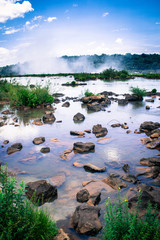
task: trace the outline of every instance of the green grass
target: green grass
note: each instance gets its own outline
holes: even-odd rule
[[[44,210],[40,210],[30,202],[26,200],[25,195],[25,187],[23,181],[18,188],[17,188],[15,179],[7,176],[7,167],[1,167],[0,172],[0,179],[1,183],[0,194],[0,239],[3,240],[51,240],[57,234],[58,230],[55,223]]]
[[[135,212],[131,212],[128,208],[128,204],[127,199],[122,200],[120,197],[120,193],[118,191],[118,201],[114,203],[114,206],[111,202],[110,197],[108,197],[108,201],[106,203],[105,222],[105,226],[103,231],[103,235],[102,239],[105,240],[159,240],[160,238],[160,223],[157,216],[157,210],[152,208],[150,203],[149,202],[148,207],[145,214],[143,218],[139,218],[138,214],[139,210],[138,209],[141,199],[141,195],[139,195],[139,199],[137,204],[137,208]]]
[[[133,94],[138,95],[136,96],[142,97],[146,96],[146,90],[145,89],[141,89],[138,87],[131,87],[130,89],[132,93]]]
[[[84,94],[86,96],[84,97],[94,96],[94,94],[87,89]]]

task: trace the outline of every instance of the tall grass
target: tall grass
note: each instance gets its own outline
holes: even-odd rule
[[[130,87],[130,89],[132,93],[133,94],[138,95],[136,96],[142,97],[146,96],[146,90],[145,89],[141,89],[138,87]]]
[[[57,233],[57,228],[55,223],[44,210],[38,210],[38,207],[32,205],[32,203],[26,200],[25,195],[25,187],[22,181],[21,185],[17,188],[15,179],[7,176],[7,168],[1,167],[0,172],[0,179],[1,183],[0,194],[0,239],[3,240],[48,240],[52,239]]]

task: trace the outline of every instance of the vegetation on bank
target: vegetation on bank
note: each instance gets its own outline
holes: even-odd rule
[[[142,97],[146,96],[147,93],[145,89],[141,89],[138,87],[130,87],[130,91],[131,89],[132,94],[136,95],[140,97]]]
[[[43,209],[39,210],[37,206],[34,206],[31,202],[26,199],[25,194],[25,187],[22,181],[19,187],[16,186],[16,182],[14,178],[7,176],[7,167],[2,167],[1,165],[0,172],[0,180],[1,184],[0,189],[0,239],[3,240],[9,239],[12,240],[51,240],[57,234],[58,230],[55,223]]]
[[[158,73],[149,73],[145,74],[132,74],[136,77],[142,77],[148,79],[160,79],[160,74]]]
[[[38,86],[32,87],[19,85],[18,83],[10,83],[5,80],[1,80],[0,83],[0,100],[9,100],[11,105],[16,106],[26,106],[35,107],[44,103],[53,103],[53,97],[49,94],[49,90],[48,87],[43,87],[43,88],[37,85]]]
[[[105,240],[152,240],[159,240],[160,238],[160,223],[158,217],[158,213],[157,209],[152,207],[150,202],[148,205],[148,207],[145,214],[141,219],[139,216],[139,209],[141,202],[141,191],[139,194],[139,200],[138,200],[135,212],[131,212],[128,208],[128,204],[127,199],[122,200],[120,196],[120,193],[118,191],[118,201],[113,204],[111,202],[110,197],[108,197],[108,201],[106,202],[105,221],[105,226],[103,230],[103,235],[102,239]]]

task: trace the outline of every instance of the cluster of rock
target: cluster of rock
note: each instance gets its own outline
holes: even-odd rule
[[[107,97],[104,95],[96,95],[94,96],[84,97],[80,100],[84,103],[82,104],[86,104],[87,105],[87,109],[91,111],[97,112],[102,110],[105,111],[105,107],[107,107],[110,103],[111,105],[111,100]]]

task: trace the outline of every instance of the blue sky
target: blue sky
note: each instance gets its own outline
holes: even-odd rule
[[[160,0],[136,0],[132,1],[120,0],[69,0],[61,1],[63,0],[31,0],[27,1],[5,0],[0,0],[0,66],[33,60],[37,61],[37,59],[45,62],[50,58],[58,56],[68,55],[107,54],[141,53],[160,53]]]

